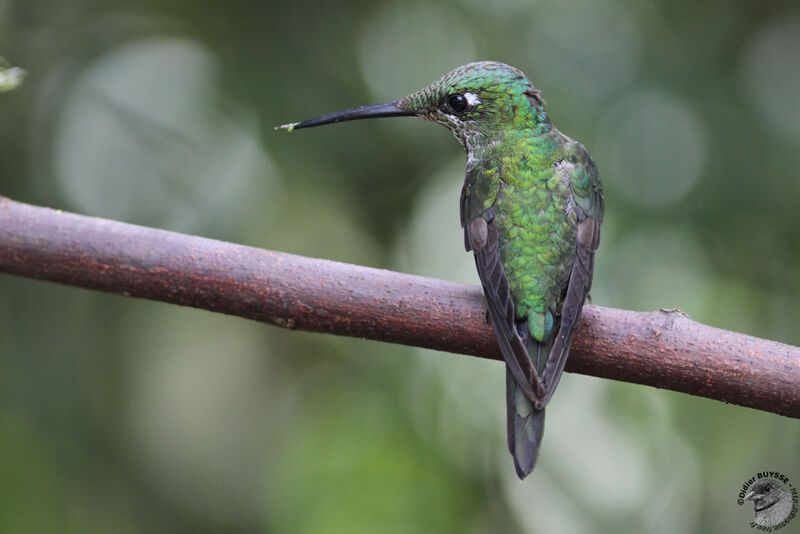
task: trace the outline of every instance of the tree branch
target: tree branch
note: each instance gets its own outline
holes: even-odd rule
[[[291,255],[27,205],[0,197],[0,272],[188,306],[244,317],[288,328],[373,339],[495,359],[501,358],[488,321],[480,288],[389,271]],[[567,371],[664,388],[800,418],[800,348],[702,325],[675,311],[643,313],[586,305],[574,343]]]

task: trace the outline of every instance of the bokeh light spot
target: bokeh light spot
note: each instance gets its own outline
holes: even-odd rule
[[[706,252],[701,245],[689,235],[668,227],[657,226],[640,229],[616,243],[607,243],[598,255],[598,274],[593,285],[592,293],[597,302],[610,306],[651,312],[660,308],[678,308],[699,320],[703,320],[712,295],[713,282]]]
[[[698,181],[702,171],[706,146],[704,128],[698,115],[682,103],[662,93],[648,91],[633,94],[624,98],[608,110],[601,121],[597,136],[598,140],[608,155],[610,165],[601,169],[605,180],[616,187],[630,202],[649,208],[660,207],[679,201],[689,193]]]
[[[528,73],[534,83],[546,77],[548,86],[558,85],[587,96],[603,96],[628,84],[635,77],[640,61],[640,31],[636,20],[623,5],[605,0],[569,0],[561,2],[537,3],[531,10],[533,16],[527,36],[525,49],[529,52],[529,59],[534,68]]]
[[[53,163],[57,182],[63,195],[80,210],[95,215],[182,231],[211,233],[231,217],[224,216],[231,205],[248,206],[254,190],[274,175],[269,158],[262,149],[255,121],[234,104],[226,102],[216,91],[217,59],[199,43],[182,38],[156,37],[127,43],[106,53],[84,68],[67,96],[54,132]]]
[[[368,87],[377,101],[395,100],[425,85],[452,68],[476,60],[475,46],[468,30],[469,22],[448,6],[423,3],[396,2],[383,8],[367,21],[362,32],[359,52],[362,72]]]
[[[765,119],[774,127],[791,135],[800,136],[800,20],[789,20],[771,24],[758,31],[747,43],[741,63],[741,76],[744,87],[757,106],[757,110],[764,114]]]

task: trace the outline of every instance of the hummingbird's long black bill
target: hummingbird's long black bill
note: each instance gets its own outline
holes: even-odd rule
[[[291,131],[295,129],[311,127],[339,122],[369,118],[401,116],[414,116],[415,112],[404,109],[399,106],[399,101],[394,102],[385,103],[359,107],[338,112],[327,114],[319,117],[296,123],[291,123],[279,126],[278,128],[283,128]]]

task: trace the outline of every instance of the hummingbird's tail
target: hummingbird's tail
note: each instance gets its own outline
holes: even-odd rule
[[[544,429],[544,409],[536,410],[531,402],[520,390],[511,372],[507,366],[507,427],[509,451],[513,457],[516,471],[519,478],[523,479],[533,471],[537,459]]]

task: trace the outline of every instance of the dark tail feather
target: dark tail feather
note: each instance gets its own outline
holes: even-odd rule
[[[544,429],[544,410],[535,410],[531,402],[518,387],[511,372],[507,369],[507,427],[509,451],[513,457],[516,471],[519,478],[523,479],[532,472],[537,459]]]

